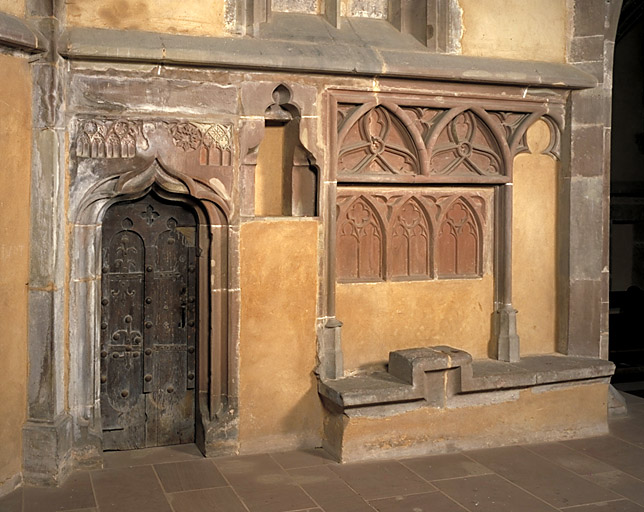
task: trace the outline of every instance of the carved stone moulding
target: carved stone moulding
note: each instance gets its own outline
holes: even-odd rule
[[[527,151],[525,136],[528,127],[542,116],[552,131],[551,146],[545,151],[558,158],[559,134],[563,121],[563,105],[528,102],[472,99],[409,95],[354,93],[343,92],[331,95],[331,115],[335,117],[336,174],[338,182],[418,183],[466,183],[499,184],[510,182],[512,178],[512,159],[518,153]]]
[[[88,165],[101,175],[123,174],[124,168],[135,174],[148,172],[155,160],[172,175],[172,169],[179,175],[188,178],[194,187],[214,190],[220,197],[230,200],[233,184],[233,158],[234,154],[233,127],[232,123],[214,123],[210,124],[175,120],[148,120],[117,118],[80,118],[75,119],[75,134],[72,153],[78,164]]]
[[[336,256],[337,274],[339,282],[357,282],[391,280],[411,280],[480,277],[484,271],[484,255],[488,245],[493,196],[491,189],[460,189],[410,188],[381,190],[341,187],[337,194],[337,241]]]

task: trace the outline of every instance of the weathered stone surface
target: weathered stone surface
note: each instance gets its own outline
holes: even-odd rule
[[[23,437],[22,444],[24,457],[23,472],[25,482],[34,485],[55,485],[60,483],[65,479],[71,468],[69,457],[72,443],[72,424],[71,417],[66,414],[60,414],[50,421],[44,422],[27,422],[22,430]]]
[[[548,384],[605,378],[611,376],[614,370],[613,363],[601,359],[585,357],[569,357],[561,355],[543,355],[527,356],[516,362],[506,362],[490,359],[473,360],[466,352],[448,347],[438,346],[403,350],[390,353],[388,372],[376,372],[320,381],[318,391],[333,407],[338,409],[366,407],[378,404],[393,404],[424,399],[424,406],[444,407],[450,405],[450,397],[456,394],[531,387]],[[446,373],[460,366],[460,373],[450,373],[450,379],[446,380]],[[445,386],[451,380],[450,387]]]
[[[574,27],[573,34],[576,37],[602,35],[604,32],[605,2],[598,0],[575,0],[573,10]]]
[[[569,240],[570,248],[570,278],[574,280],[583,279],[599,279],[602,266],[603,221],[601,217],[603,197],[603,178],[599,176],[590,178],[572,177],[570,184],[570,236]]]
[[[573,176],[583,176],[590,177],[602,175],[603,167],[603,161],[604,133],[602,125],[591,125],[587,126],[575,126],[572,131],[571,150],[571,162],[573,166]]]
[[[518,392],[489,394],[483,403],[442,408],[423,407],[386,416],[378,415],[364,416],[340,414],[328,416],[325,426],[325,446],[343,462],[444,453],[463,450],[515,444],[551,441],[608,433],[606,408],[608,383],[597,382],[588,385],[525,389]]]
[[[570,283],[569,329],[567,351],[567,355],[596,357],[600,357],[600,318],[601,296],[601,280],[583,280],[579,279]]]
[[[462,369],[462,388],[463,392],[469,392],[500,389],[518,388],[532,386],[536,384],[536,376],[534,372],[530,372],[515,365],[506,362],[495,360],[474,360],[471,366],[467,366]]]
[[[568,61],[574,63],[602,60],[604,51],[604,39],[603,35],[595,35],[597,36],[577,37],[572,39],[570,47],[570,52],[568,57]]]
[[[197,80],[182,80],[159,77],[152,75],[141,77],[121,77],[77,74],[72,77],[70,86],[73,92],[70,96],[70,103],[72,107],[81,111],[88,110],[94,114],[104,111],[113,113],[124,112],[134,112],[157,113],[165,118],[175,115],[184,117],[188,115],[208,116],[237,113],[237,86],[227,85]]]
[[[422,399],[422,389],[416,389],[408,383],[386,372],[379,372],[371,374],[351,376],[319,383],[318,390],[320,394],[339,406],[343,408],[389,403],[395,403]]]
[[[605,112],[610,102],[603,92],[601,88],[596,87],[589,89],[574,91],[571,94],[572,100],[570,104],[571,122],[575,125],[596,125],[605,117],[598,114]]]

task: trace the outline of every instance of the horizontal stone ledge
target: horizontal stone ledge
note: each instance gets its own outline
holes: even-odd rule
[[[12,48],[20,49],[32,53],[45,51],[47,45],[44,37],[38,30],[31,26],[29,22],[8,14],[0,12],[0,45]]]
[[[589,74],[567,64],[535,61],[519,61],[432,53],[418,44],[399,47],[375,46],[357,36],[353,38],[335,38],[324,41],[269,39],[241,37],[205,37],[174,35],[146,32],[83,28],[69,28],[62,35],[59,50],[62,56],[74,60],[151,63],[158,64],[228,68],[248,70],[346,75],[353,76],[405,78],[487,84],[503,84],[551,88],[580,89],[596,87],[597,80]]]
[[[388,371],[383,371],[349,376],[331,380],[320,380],[318,390],[328,408],[335,411],[380,405],[425,401],[429,404],[447,403],[450,394],[462,394],[517,389],[552,384],[606,378],[614,373],[614,363],[605,360],[556,354],[536,355],[523,357],[519,362],[511,363],[489,359],[473,360],[467,352],[444,346],[436,346],[390,352]],[[446,379],[448,370],[454,386],[447,385],[447,380],[426,380],[428,376],[442,374]],[[439,389],[433,389],[437,383],[442,383]],[[450,371],[459,369],[457,373]]]

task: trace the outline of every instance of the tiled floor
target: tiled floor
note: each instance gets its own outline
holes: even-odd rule
[[[578,512],[644,512],[644,399],[629,396],[630,417],[612,421],[610,436],[564,442],[510,447],[427,457],[344,465],[334,463],[320,450],[212,459],[203,459],[194,445],[105,454],[105,469],[76,473],[59,489],[23,488],[0,500],[0,512],[39,512],[62,511],[89,512],[264,512],[306,511],[313,512],[539,512],[555,511]]]

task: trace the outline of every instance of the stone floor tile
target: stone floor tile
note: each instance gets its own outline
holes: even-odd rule
[[[586,478],[593,482],[606,488],[644,507],[644,481],[640,480],[620,471],[614,470],[614,471],[589,475]]]
[[[129,468],[118,468],[93,471],[91,476],[97,503],[101,512],[172,512],[166,499],[156,474],[151,466]]]
[[[497,448],[472,452],[467,455],[518,486],[556,507],[563,507],[619,499],[618,495],[550,462],[543,458],[521,447],[516,447]]]
[[[181,462],[160,464],[153,465],[166,493],[171,493],[175,492],[227,486],[228,484],[222,475],[212,462],[211,460],[206,459]]]
[[[612,436],[602,436],[593,438],[565,441],[563,444],[583,453],[587,454],[637,478],[644,479],[644,448],[640,448],[635,445],[616,438]]]
[[[75,509],[92,508],[96,507],[96,503],[89,474],[87,471],[73,473],[59,488],[33,487],[25,487],[23,490],[23,512],[36,512],[67,511]]]
[[[491,473],[491,471],[463,454],[449,454],[400,460],[401,463],[423,478],[428,481],[460,477],[468,476],[472,476]]]
[[[356,512],[373,512],[373,509],[352,489],[335,473],[326,466],[313,467],[290,470],[289,473],[294,479],[315,502],[326,512],[343,512],[347,511]]]
[[[546,443],[540,444],[523,446],[524,448],[534,453],[579,475],[586,475],[614,471],[615,468],[607,464],[592,457],[588,456],[560,443]]]
[[[22,512],[23,494],[23,488],[20,488],[7,495],[0,497],[0,512]]]
[[[338,474],[353,489],[366,500],[427,492],[436,489],[397,461],[384,461],[344,465],[331,466],[330,469]]]
[[[619,500],[617,501],[603,502],[573,507],[563,508],[560,510],[567,512],[643,512],[644,508],[627,500]]]
[[[216,466],[236,492],[242,496],[250,493],[277,487],[278,488],[286,486],[295,485],[293,478],[275,461],[268,455],[251,455],[253,456],[230,457],[214,460]]]
[[[104,452],[104,468],[107,469],[125,467],[131,467],[152,464],[190,460],[199,459],[203,459],[204,457],[195,444],[185,444],[181,445],[121,451]]]
[[[228,487],[222,487],[220,488],[205,489],[193,491],[179,492],[168,495],[167,498],[175,512],[247,512],[247,510],[232,489]]]
[[[98,509],[96,508],[83,508],[81,509],[76,509],[65,511],[66,512],[98,512]]]
[[[636,444],[641,447],[644,447],[644,428],[643,423],[639,420],[631,418],[626,418],[610,422],[610,434],[623,440],[629,442]]]
[[[271,454],[272,458],[284,469],[302,468],[327,464],[334,464],[336,463],[324,449],[312,449],[313,450],[290,451],[292,452],[275,453]]]
[[[479,512],[556,512],[556,509],[497,475],[482,475],[476,476],[437,481],[433,484],[451,498],[462,505],[468,510]]]
[[[368,503],[379,512],[467,512],[466,509],[440,492],[426,493],[373,500]]]
[[[272,485],[274,486],[260,487],[262,486],[237,491],[244,503],[251,512],[277,512],[296,511],[316,508],[317,504],[313,502],[309,496],[298,485]]]

